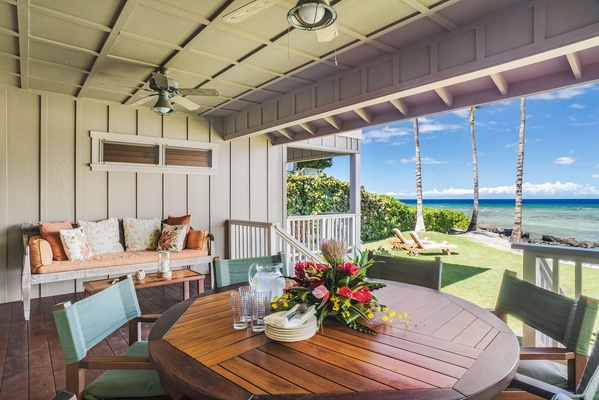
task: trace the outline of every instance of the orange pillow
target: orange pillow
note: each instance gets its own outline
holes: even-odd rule
[[[30,256],[30,261],[31,265],[34,270],[33,273],[38,268],[42,266],[50,265],[53,260],[53,256],[52,249],[48,241],[47,241],[40,236],[32,236],[29,238]]]
[[[188,235],[187,248],[192,249],[200,250],[204,250],[206,247],[208,234],[208,230],[190,230]]]
[[[187,225],[185,236],[182,249],[188,248],[187,247],[187,245],[188,235],[190,231],[191,223],[191,215],[187,215],[178,217],[169,216],[167,219],[166,224],[171,226],[176,225],[183,225],[183,224]]]
[[[68,258],[63,248],[62,242],[60,236],[60,229],[67,230],[73,229],[72,224],[67,220],[64,221],[51,223],[45,222],[39,222],[39,229],[41,233],[43,239],[49,242],[52,249],[53,256],[53,260],[60,261],[67,260]]]

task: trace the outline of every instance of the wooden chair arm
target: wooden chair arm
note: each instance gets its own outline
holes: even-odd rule
[[[563,394],[570,398],[572,393],[566,390],[557,387],[536,379],[517,373],[516,375],[510,384],[510,387],[514,387],[525,391],[546,399],[551,399],[554,395],[559,394]]]
[[[79,361],[79,367],[81,368],[93,370],[150,370],[154,369],[150,361],[149,357],[143,356],[104,356],[100,357],[88,356]]]
[[[137,322],[144,323],[151,323],[156,322],[156,320],[163,314],[143,314],[138,317],[132,320]]]
[[[134,342],[142,340],[141,333],[141,328],[140,323],[152,323],[156,321],[162,314],[143,314],[129,321],[129,345],[132,345]]]
[[[575,353],[571,351],[564,348],[546,347],[520,347],[520,360],[569,360],[575,358]]]

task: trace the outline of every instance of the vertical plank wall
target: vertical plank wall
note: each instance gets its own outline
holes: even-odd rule
[[[225,143],[215,131],[214,122],[180,113],[165,117],[158,116],[146,108],[137,108],[33,93],[0,85],[0,303],[21,300],[20,285],[23,249],[21,244],[20,225],[24,222],[68,220],[75,223],[78,219],[96,221],[111,217],[149,218],[159,216],[192,214],[192,226],[197,229],[207,229],[215,235],[214,255],[223,255],[225,235],[224,221],[230,217],[282,223],[286,208],[284,177],[286,154],[282,146],[272,146],[263,137],[243,138]],[[93,130],[98,131],[219,143],[219,173],[215,176],[91,171],[89,165],[91,158],[91,140],[88,133]],[[81,282],[60,282],[33,289],[33,296],[45,296],[81,290]]]

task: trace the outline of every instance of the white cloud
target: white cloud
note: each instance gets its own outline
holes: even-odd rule
[[[462,118],[469,118],[470,114],[470,110],[467,108],[465,109],[464,109],[453,111],[450,113]]]
[[[576,103],[569,105],[568,108],[581,109],[587,108],[585,107],[587,106],[577,103]]]
[[[367,144],[373,142],[389,142],[391,139],[403,136],[413,135],[413,131],[405,128],[391,125],[388,125],[383,127],[364,131],[363,134],[362,144]]]
[[[388,160],[384,163],[389,164],[395,164],[395,160],[390,159],[392,160]]]
[[[424,164],[445,164],[445,162],[437,160],[427,157],[421,157],[421,163]],[[402,158],[399,162],[403,164],[414,163],[416,162],[416,158],[415,156],[411,158]]]
[[[599,174],[596,174],[592,175],[592,179],[593,178],[599,179]]]
[[[523,196],[567,196],[571,197],[594,196],[599,195],[599,188],[589,185],[583,185],[571,182],[562,183],[558,181],[553,183],[549,182],[539,184],[523,183]],[[423,197],[440,197],[438,198],[457,196],[472,196],[473,189],[449,188],[440,190],[435,189],[423,192]],[[481,196],[499,197],[503,196],[513,198],[515,195],[515,185],[505,185],[507,186],[485,187],[478,189]],[[386,195],[401,197],[414,197],[417,193],[399,193],[391,192]],[[595,178],[599,178],[599,175],[594,175]]]
[[[572,157],[560,157],[554,160],[555,165],[556,164],[567,165],[569,165],[575,162],[575,159]]]
[[[436,120],[427,117],[423,117],[418,119],[419,123],[419,133],[424,133],[446,131],[451,130],[462,129],[462,126],[457,124],[443,124]]]
[[[587,84],[589,85],[584,85],[551,92],[544,93],[528,97],[527,99],[532,100],[561,100],[568,99],[585,94],[589,90],[593,88],[593,84]]]

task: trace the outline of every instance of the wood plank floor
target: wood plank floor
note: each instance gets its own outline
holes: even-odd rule
[[[65,370],[62,352],[51,310],[54,304],[68,300],[75,301],[83,298],[83,293],[40,298],[32,300],[30,322],[24,321],[22,302],[0,304],[0,400],[48,400],[53,398],[56,393],[65,389]],[[174,284],[165,286],[137,290],[141,313],[161,313],[183,299],[183,284]],[[119,355],[127,348],[127,330],[123,327],[93,348],[92,353],[96,355]],[[197,293],[197,282],[190,282],[190,294]],[[143,336],[146,340],[151,325],[143,326]],[[91,380],[100,374],[88,371],[87,379]],[[205,281],[206,289],[209,290],[210,279],[208,275]]]

